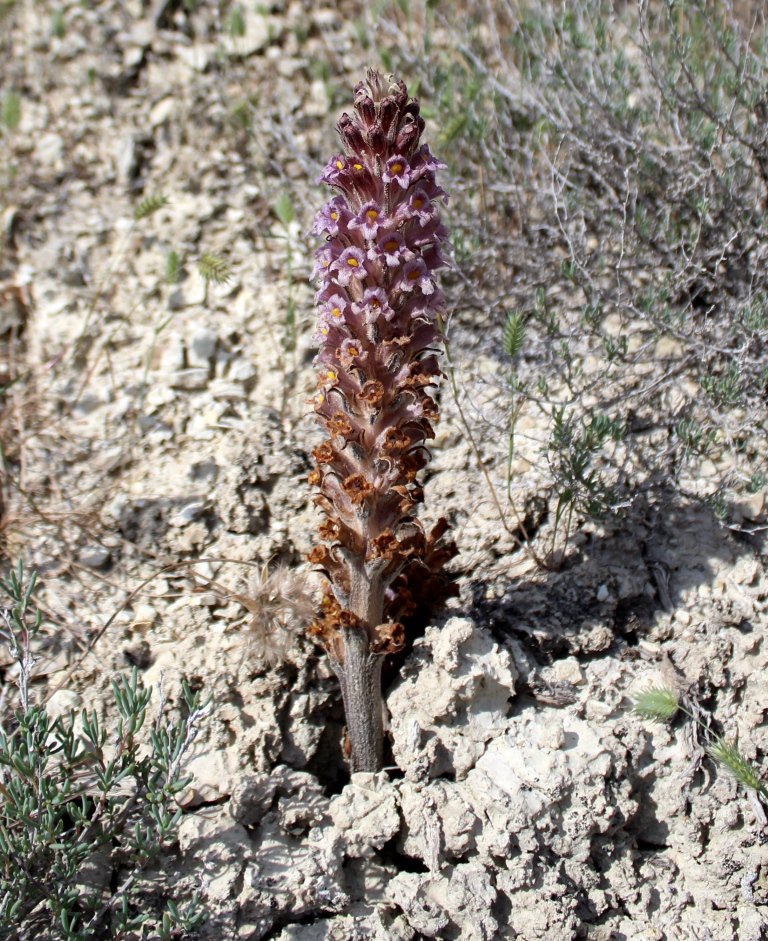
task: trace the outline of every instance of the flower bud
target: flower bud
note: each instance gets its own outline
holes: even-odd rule
[[[343,113],[338,123],[337,129],[343,141],[345,151],[349,157],[362,151],[365,145],[364,141],[363,134],[359,127],[347,113]]]

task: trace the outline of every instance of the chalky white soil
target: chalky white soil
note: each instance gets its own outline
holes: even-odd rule
[[[38,669],[40,695],[62,683],[50,708],[108,708],[110,676],[136,662],[146,685],[163,680],[170,707],[177,708],[181,677],[215,696],[215,710],[194,746],[178,847],[142,882],[148,904],[199,890],[209,914],[199,936],[212,939],[541,939],[753,941],[767,936],[768,849],[748,797],[704,756],[690,727],[680,720],[668,728],[640,721],[630,711],[632,694],[654,682],[672,686],[713,716],[719,729],[762,765],[768,752],[766,652],[768,581],[759,544],[718,524],[702,503],[651,492],[610,525],[578,524],[558,571],[539,570],[504,529],[462,429],[447,383],[440,392],[442,417],[426,482],[425,519],[450,518],[461,553],[453,565],[463,592],[424,634],[387,692],[392,764],[383,774],[347,776],[340,750],[343,719],[337,682],[319,650],[300,638],[284,664],[271,668],[247,651],[243,631],[247,613],[229,593],[245,589],[251,561],[303,565],[318,518],[305,480],[317,434],[305,403],[313,388],[309,225],[323,196],[311,183],[334,146],[332,122],[370,55],[357,46],[354,5],[272,4],[265,15],[247,7],[245,38],[220,41],[215,10],[204,5],[189,18],[171,4],[151,10],[132,1],[65,6],[65,38],[53,38],[41,7],[21,3],[3,38],[2,83],[22,91],[22,124],[2,139],[3,157],[18,169],[4,196],[1,266],[5,344],[32,377],[12,388],[6,416],[15,485],[7,484],[6,552],[38,568],[48,622]],[[555,507],[541,450],[547,419],[531,409],[519,421],[513,497],[528,516],[542,555],[551,543]],[[496,343],[465,317],[455,335],[453,356],[471,420],[505,383]],[[478,423],[481,452],[499,493],[504,494],[506,438]],[[203,250],[222,253],[235,275],[227,286],[206,288],[193,263]],[[297,306],[298,350],[280,360],[290,277]],[[163,191],[168,206],[135,225],[130,212],[142,196]],[[80,664],[87,642],[134,588],[157,575],[120,613]],[[293,195],[297,216],[287,232],[269,208],[283,191]],[[166,255],[174,249],[185,264],[181,281],[165,285]],[[331,102],[316,63],[329,63],[341,96]],[[231,119],[245,95],[251,95],[250,133]],[[756,525],[765,518],[761,494],[742,513]],[[199,558],[197,566],[159,570]]]

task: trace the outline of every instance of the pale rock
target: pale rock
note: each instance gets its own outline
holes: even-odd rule
[[[106,901],[106,894],[113,875],[114,863],[109,853],[97,851],[88,856],[80,865],[77,874],[75,888],[84,896],[92,897],[94,893]]]
[[[446,859],[462,855],[475,848],[475,831],[481,827],[474,807],[464,799],[461,787],[451,782],[437,779],[428,789],[405,780],[400,783],[400,807],[404,822],[400,837],[400,851],[409,856],[421,858],[431,872],[436,872]]]
[[[329,812],[334,825],[345,841],[347,855],[356,857],[369,855],[372,850],[378,850],[398,832],[400,825],[395,788],[385,772],[372,773],[359,772],[352,775],[350,783],[330,804]]]
[[[620,314],[616,313],[611,313],[603,318],[601,324],[603,330],[612,337],[618,337],[623,332],[623,320]]]
[[[750,586],[757,580],[761,570],[760,563],[753,557],[744,557],[738,561],[730,576],[737,585]]]
[[[136,143],[136,138],[132,133],[128,133],[117,139],[115,154],[115,162],[117,178],[119,183],[124,186],[131,182],[135,175],[137,170],[138,163]]]
[[[232,401],[244,401],[247,396],[242,384],[218,378],[212,381],[209,388],[211,394],[215,400]],[[218,423],[219,415],[216,419],[216,424]]]
[[[171,526],[182,528],[197,519],[205,510],[206,504],[204,500],[194,500],[177,509],[175,513],[170,517],[169,522]]]
[[[204,389],[208,386],[209,378],[209,369],[200,367],[177,370],[169,376],[169,381],[171,388],[192,391]]]
[[[148,19],[139,19],[131,23],[129,38],[130,42],[140,47],[147,48],[151,46],[156,36],[156,29],[154,23]]]
[[[230,363],[228,374],[229,379],[236,382],[247,383],[256,377],[257,373],[255,366],[248,358],[242,356],[234,358]]]
[[[181,61],[182,61],[193,71],[201,73],[206,71],[215,53],[215,46],[212,44],[205,44],[183,45],[179,44],[176,48],[176,53]]]
[[[751,633],[742,636],[740,640],[740,646],[745,655],[753,655],[759,647],[762,641],[760,634]]]
[[[340,14],[336,9],[330,8],[324,9],[315,9],[313,12],[313,18],[316,25],[321,29],[327,29],[337,27],[340,21]]]
[[[186,306],[200,306],[206,303],[208,288],[207,284],[197,270],[183,284],[184,298]],[[203,211],[203,216],[197,216],[200,220],[207,215]],[[200,205],[199,199],[196,204]]]
[[[601,372],[605,369],[605,359],[594,355],[595,354],[589,354],[584,357],[583,364],[583,371],[585,375],[592,375]]]
[[[194,807],[200,804],[218,800],[231,794],[235,781],[240,777],[240,764],[236,751],[229,749],[216,749],[196,755],[185,762],[185,770],[194,776],[183,796],[182,805],[186,808]],[[157,668],[158,657],[152,667]],[[149,683],[146,674],[144,683]]]
[[[659,360],[676,359],[682,357],[682,347],[679,341],[670,336],[666,335],[659,338],[655,345],[654,352],[655,358]]]
[[[215,332],[201,324],[191,324],[189,337],[187,345],[187,362],[190,367],[200,367],[209,368],[211,360],[215,351],[217,342],[217,336]]]
[[[765,494],[762,490],[743,499],[735,501],[730,504],[731,511],[737,524],[745,520],[752,522],[760,520],[763,516],[765,511]]]
[[[606,584],[603,584],[599,586],[596,596],[597,601],[602,602],[606,601],[609,598],[610,594],[609,590]]]
[[[295,767],[305,767],[317,751],[322,736],[325,729],[325,721],[322,715],[318,715],[315,709],[316,696],[312,690],[305,692],[293,692],[286,707],[282,726],[283,736],[283,745],[280,755],[281,760],[288,762]]]
[[[55,692],[47,702],[47,710],[49,718],[54,719],[68,716],[71,711],[77,712],[82,708],[83,702],[82,697],[77,693],[71,690],[65,689],[60,689]]]
[[[413,941],[415,933],[404,921],[401,916],[393,922],[388,917],[386,923],[381,919],[379,910],[376,910],[371,918],[360,918],[353,915],[339,915],[331,918],[325,917],[310,924],[298,924],[286,925],[274,941],[349,941],[356,939],[371,941]]]
[[[509,700],[514,694],[517,674],[508,651],[500,648],[486,629],[478,627],[471,620],[453,617],[441,628],[429,627],[401,670],[401,676],[388,698],[395,759],[410,780],[428,776],[435,777],[452,771],[459,778],[464,777],[486,748],[485,744],[506,727]]]
[[[94,546],[86,547],[80,550],[78,554],[78,560],[82,565],[95,569],[100,568],[107,564],[111,557],[111,553],[109,549],[103,546],[95,545]]]
[[[451,931],[451,937],[459,941],[490,941],[497,936],[499,925],[491,910],[498,896],[487,870],[475,861],[465,864],[460,864],[440,874],[424,874],[401,872],[389,883],[388,892],[391,901],[401,908],[410,926],[428,938],[445,937],[440,933],[450,924],[458,928]]]
[[[168,335],[160,360],[160,370],[161,378],[171,377],[170,375],[183,369],[185,358],[183,341],[181,336],[174,331]],[[151,395],[153,390],[149,390],[148,397]]]
[[[157,616],[157,611],[151,604],[145,603],[138,604],[134,611],[134,615],[131,626],[134,628],[140,627],[144,628],[152,626]]]
[[[206,897],[211,900],[222,901],[228,898],[248,861],[253,857],[251,842],[244,827],[234,821],[224,812],[211,817],[200,814],[190,814],[183,817],[178,832],[179,848],[185,859],[198,872],[205,872],[204,888]]]
[[[242,776],[233,787],[229,811],[233,819],[247,827],[252,827],[260,823],[274,807],[273,817],[286,832],[294,834],[303,832],[310,827],[319,826],[328,816],[329,802],[316,778],[307,772],[297,771],[285,765],[277,765],[270,774],[259,773]]]
[[[209,292],[212,303],[225,301],[231,298],[241,290],[241,282],[237,277],[233,276],[223,282],[218,284],[212,282],[209,287]]]
[[[255,11],[252,6],[244,10],[245,35],[241,37],[232,35],[228,32],[223,35],[222,39],[224,48],[230,56],[248,57],[264,50],[270,42],[271,34],[269,19],[261,13]]]
[[[309,91],[308,100],[305,106],[305,113],[315,117],[322,117],[329,113],[330,107],[325,80],[318,78],[311,82]]]
[[[301,842],[285,831],[277,821],[265,819],[256,830],[252,844],[254,862],[247,867],[240,901],[248,903],[263,919],[267,915],[266,925],[277,921],[296,921],[320,910],[327,914],[344,910],[350,902],[344,887],[344,840],[332,827],[314,827]],[[264,931],[255,937],[263,937]]]
[[[94,466],[109,473],[123,466],[126,466],[130,461],[130,455],[127,454],[123,446],[118,446],[106,449],[94,457],[93,462]],[[115,416],[124,416],[128,409],[133,404],[133,400],[129,398],[127,403],[121,402],[115,412]],[[106,545],[106,537],[104,539]]]
[[[553,717],[542,729],[540,742],[543,746],[550,749],[555,750],[562,748],[565,743],[565,734],[562,719],[559,717]]]
[[[280,76],[285,79],[291,79],[299,69],[306,65],[306,61],[302,59],[282,55],[277,61],[277,71]]]
[[[123,66],[125,70],[129,70],[137,68],[142,62],[144,58],[144,50],[139,47],[132,47],[124,50],[123,57]]]
[[[57,170],[63,168],[64,145],[64,141],[60,134],[49,132],[40,136],[35,146],[35,154],[39,162],[45,166]]]
[[[149,115],[149,124],[152,129],[156,128],[162,125],[170,119],[176,109],[176,100],[172,95],[162,99],[153,106]]]
[[[389,899],[402,910],[409,926],[427,938],[435,938],[448,926],[450,919],[443,909],[427,894],[426,889],[432,881],[432,875],[405,872],[401,872],[389,883],[388,892]]]
[[[612,757],[601,738],[599,721],[593,725],[571,713],[562,714],[564,746],[556,750],[545,750],[540,747],[541,738],[552,717],[560,715],[553,709],[548,708],[526,720],[515,737],[510,733],[493,740],[468,776],[466,785],[475,803],[483,804],[489,801],[493,786],[506,796],[520,821],[527,820],[532,824],[538,819],[551,813],[553,802],[558,802],[572,787],[575,779],[583,786],[597,787],[612,771]],[[589,838],[579,823],[580,808],[573,804],[560,826],[561,833],[556,842],[558,854],[589,855]],[[592,812],[599,817],[606,814],[604,802],[593,805]],[[497,810],[504,814],[504,805],[497,803]],[[609,812],[604,825],[609,827],[610,817]]]
[[[584,679],[580,663],[574,656],[556,660],[551,669],[551,675],[553,680],[557,683],[569,683],[575,686],[583,683]]]

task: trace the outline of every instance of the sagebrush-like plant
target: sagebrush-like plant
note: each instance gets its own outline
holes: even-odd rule
[[[21,565],[0,583],[12,604],[0,613],[0,632],[17,664],[20,704],[0,735],[0,938],[46,938],[55,941],[89,941],[135,937],[154,923],[154,937],[163,941],[199,924],[203,917],[195,899],[182,910],[169,898],[165,912],[147,911],[146,902],[136,891],[139,872],[175,841],[181,810],[174,799],[192,780],[183,770],[183,761],[210,706],[184,686],[187,716],[173,724],[166,719],[162,700],[146,743],[140,733],[147,720],[151,691],[143,687],[136,672],[111,684],[119,717],[113,734],[106,732],[95,712],[52,718],[45,705],[30,702],[30,682],[34,658],[31,645],[42,620],[33,605],[34,575],[25,586]],[[115,882],[88,890],[87,868],[96,859],[114,869]]]
[[[372,12],[368,21],[396,67],[407,64],[429,101],[456,187],[450,222],[461,277],[444,281],[450,297],[461,297],[462,311],[452,328],[456,355],[471,350],[462,363],[461,400],[473,413],[473,434],[484,441],[485,480],[501,480],[501,453],[493,467],[489,444],[502,440],[516,413],[527,422],[564,405],[575,423],[573,443],[600,413],[621,417],[624,438],[594,439],[584,475],[577,466],[585,456],[562,446],[553,420],[547,434],[540,419],[513,443],[538,475],[550,478],[560,531],[589,515],[606,518],[647,490],[702,499],[714,484],[723,495],[723,518],[728,516],[731,494],[743,493],[754,474],[766,474],[765,394],[768,387],[768,272],[762,252],[768,235],[767,33],[760,7],[703,0],[664,0],[649,4],[515,0],[504,3],[469,1],[431,21],[415,11],[396,17]],[[514,381],[490,393],[497,380],[473,373],[473,359],[497,352],[477,323],[494,324],[497,350],[508,337],[510,306],[526,322],[525,354],[514,363]],[[523,478],[514,495],[532,505],[531,488]],[[706,456],[718,472],[705,480],[697,468]],[[540,539],[551,532],[555,512],[545,521],[538,511]],[[732,526],[762,525],[733,515]]]
[[[328,240],[317,252],[314,273],[321,280],[316,302],[320,310],[315,337],[319,375],[314,410],[330,437],[312,452],[317,465],[309,479],[321,492],[316,499],[328,517],[318,530],[322,542],[309,557],[326,574],[330,590],[325,598],[323,618],[314,624],[313,634],[326,650],[340,681],[346,713],[352,770],[378,771],[383,757],[381,670],[383,658],[404,645],[403,620],[424,600],[439,601],[452,591],[441,567],[456,553],[455,545],[442,541],[449,524],[443,518],[427,536],[413,512],[424,496],[416,477],[431,457],[425,443],[434,436],[431,422],[438,417],[437,404],[429,393],[441,374],[438,358],[445,301],[434,275],[445,263],[439,251],[448,234],[440,219],[439,204],[446,196],[434,177],[442,165],[419,140],[425,124],[403,81],[397,83],[372,70],[354,89],[354,115],[343,114],[337,126],[345,149],[328,163],[319,179],[338,192],[318,213],[312,231]]]

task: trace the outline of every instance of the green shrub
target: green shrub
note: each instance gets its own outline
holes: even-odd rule
[[[418,70],[422,95],[454,175],[460,179],[449,215],[459,268],[451,292],[458,312],[451,329],[456,349],[484,347],[474,325],[490,315],[497,322],[496,347],[505,342],[510,307],[525,316],[525,347],[506,392],[473,411],[482,424],[477,438],[490,439],[524,401],[551,416],[550,433],[539,440],[556,501],[568,503],[586,448],[607,487],[618,488],[609,500],[583,498],[578,515],[621,506],[641,487],[698,492],[697,462],[707,455],[718,465],[718,474],[699,495],[744,490],[752,478],[768,470],[765,397],[768,386],[768,269],[763,258],[768,236],[768,43],[763,23],[741,23],[716,0],[663,0],[659,4],[617,5],[609,1],[563,3],[493,3],[493,29],[488,29],[488,7],[475,1],[463,4],[443,26],[452,39],[430,42],[428,17],[412,48],[393,45],[389,50],[395,68]],[[620,410],[626,427],[620,466],[612,464],[612,436],[586,443],[582,432],[562,435],[565,414],[582,429]]]
[[[1,613],[0,630],[17,664],[20,705],[0,734],[0,935],[73,941],[122,937],[144,926],[144,931],[154,928],[154,938],[168,939],[201,922],[196,900],[182,910],[169,899],[165,911],[148,912],[144,904],[138,905],[136,881],[140,871],[174,843],[181,811],[174,799],[192,780],[183,770],[183,761],[203,717],[210,712],[210,700],[204,703],[184,685],[187,717],[171,723],[164,715],[162,696],[155,721],[144,735],[152,691],[142,687],[136,671],[111,683],[118,717],[112,734],[99,721],[95,711],[53,718],[44,705],[31,702],[32,643],[41,623],[40,611],[34,611],[35,574],[25,586],[21,564],[0,585],[11,605]],[[108,858],[119,876],[117,889],[87,890],[83,873],[98,854]]]

